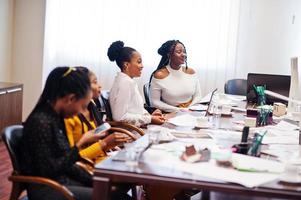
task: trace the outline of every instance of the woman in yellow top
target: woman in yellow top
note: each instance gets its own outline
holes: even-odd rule
[[[97,111],[96,106],[93,100],[98,98],[101,92],[101,86],[97,83],[97,78],[94,73],[85,69],[81,69],[88,74],[91,83],[91,87],[93,94],[93,98],[89,104],[88,107],[82,110],[81,113],[71,118],[65,119],[65,123],[66,127],[67,135],[71,148],[79,141],[83,134],[89,131],[94,129],[98,126],[102,124],[103,122],[101,114]],[[81,157],[90,159],[96,163],[102,160],[107,157],[106,151],[115,147],[123,143],[131,140],[130,137],[125,134],[117,132],[108,135],[106,131],[103,136],[99,142],[94,143],[84,148],[80,149],[79,153]]]

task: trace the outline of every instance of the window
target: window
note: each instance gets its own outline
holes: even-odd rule
[[[104,89],[110,89],[116,73],[119,70],[115,63],[110,62],[107,56],[107,50],[110,44],[117,40],[123,40],[126,46],[131,46],[140,52],[142,56],[144,67],[141,79],[138,80],[140,87],[149,80],[150,75],[156,68],[161,57],[156,52],[163,42],[170,39],[178,39],[186,45],[188,60],[188,66],[194,68],[200,77],[201,87],[204,94],[216,87],[222,89],[226,80],[235,76],[235,64],[240,0],[140,0],[48,0],[46,7],[45,39],[44,52],[43,81],[55,66],[82,65],[88,67],[96,73]]]

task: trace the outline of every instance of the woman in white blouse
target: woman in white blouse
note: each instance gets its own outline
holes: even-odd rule
[[[120,71],[115,78],[113,85],[110,91],[109,99],[113,117],[114,120],[119,121],[123,121],[139,126],[151,123],[156,124],[163,124],[165,120],[161,112],[157,110],[151,116],[144,108],[144,104],[143,99],[138,89],[138,84],[132,79],[141,76],[141,72],[143,68],[142,59],[140,53],[134,49],[130,47],[124,47],[124,43],[121,41],[117,41],[112,43],[108,50],[107,54],[111,62],[112,61],[116,61],[117,66],[121,69],[121,73]]]
[[[186,57],[187,59],[185,46],[180,41],[176,40],[169,40],[162,45],[158,50],[158,52],[162,57],[160,62],[157,68],[153,73],[150,80],[150,94],[152,105],[153,106],[162,110],[166,112],[170,112],[177,111],[182,108],[184,108],[199,102],[201,99],[200,83],[195,72],[192,68],[187,67]],[[182,67],[183,64],[186,64],[186,67]]]

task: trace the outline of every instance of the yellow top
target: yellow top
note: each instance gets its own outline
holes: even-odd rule
[[[82,123],[77,115],[73,117],[66,119],[65,120],[66,131],[70,146],[72,147],[79,141],[82,136],[82,130],[84,130],[84,133],[88,131],[88,126],[84,123]],[[94,163],[97,163],[106,158],[107,155],[105,151],[102,150],[100,142],[96,142],[84,148],[80,149],[79,153],[81,157],[86,158],[87,158],[94,161]],[[96,128],[94,121],[89,121],[89,122],[93,128]]]

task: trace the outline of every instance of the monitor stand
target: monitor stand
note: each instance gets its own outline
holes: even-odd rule
[[[297,57],[293,57],[292,59],[291,57],[291,81],[289,95],[289,99],[296,100],[300,100],[300,89],[301,89],[299,81],[298,64],[298,59]],[[287,112],[290,113],[298,111],[296,110],[297,106],[298,106],[296,102],[289,100],[288,105]]]

